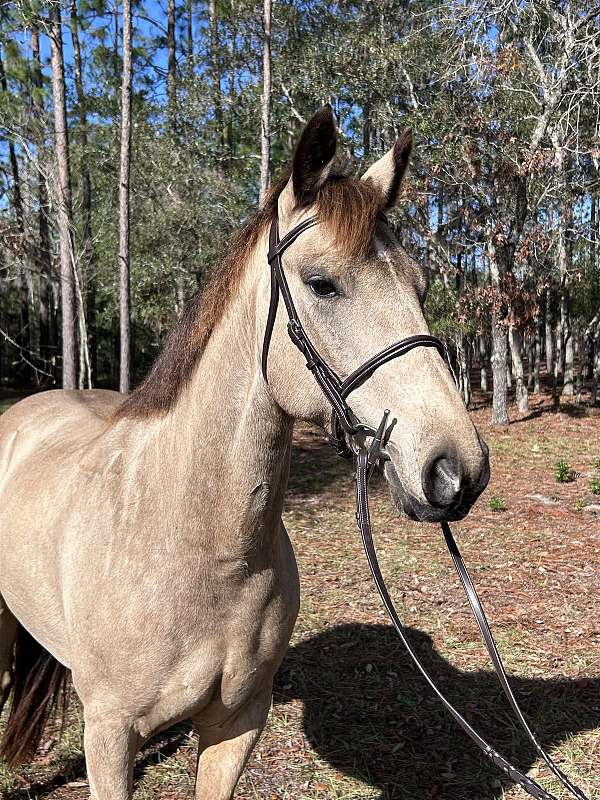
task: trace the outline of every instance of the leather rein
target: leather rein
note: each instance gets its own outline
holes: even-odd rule
[[[320,355],[304,329],[295,307],[282,264],[282,255],[303,232],[318,224],[317,217],[311,217],[298,224],[280,240],[277,218],[272,222],[269,237],[268,261],[271,273],[270,302],[262,349],[262,372],[266,382],[269,346],[276,317],[280,293],[283,298],[288,317],[287,327],[290,338],[306,359],[306,365],[332,407],[331,433],[328,440],[340,455],[354,458],[356,473],[357,522],[371,573],[389,617],[411,659],[437,697],[463,730],[495,765],[531,796],[540,800],[558,800],[536,782],[513,766],[480,735],[442,693],[421,662],[409,639],[391,598],[380,568],[373,539],[369,510],[368,489],[369,480],[374,470],[390,457],[385,450],[396,420],[389,421],[389,411],[385,410],[377,430],[360,421],[346,401],[350,393],[365,383],[378,368],[418,347],[434,347],[444,358],[445,350],[441,340],[429,335],[418,335],[407,337],[381,351],[360,366],[342,381]],[[441,522],[443,535],[501,686],[516,717],[538,754],[567,790],[579,800],[589,799],[552,760],[539,743],[521,711],[511,687],[485,614],[467,568],[448,524]]]

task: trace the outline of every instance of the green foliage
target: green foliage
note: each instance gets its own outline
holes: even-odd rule
[[[593,478],[590,482],[590,489],[593,495],[600,495],[600,478]]]
[[[489,506],[491,511],[496,512],[503,512],[507,510],[507,505],[505,500],[501,498],[496,496],[492,496],[489,501]]]
[[[582,498],[580,498],[575,501],[574,507],[576,511],[580,511],[584,510],[587,504],[585,500]]]
[[[432,334],[442,339],[454,339],[457,335],[473,333],[475,329],[474,318],[468,317],[460,322],[457,307],[458,300],[457,291],[447,288],[441,280],[434,280],[429,288],[424,306],[424,313]]]
[[[555,480],[560,483],[566,483],[574,481],[573,471],[567,462],[563,458],[556,463],[555,468]]]

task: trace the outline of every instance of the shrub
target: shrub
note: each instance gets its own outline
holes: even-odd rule
[[[489,505],[490,509],[494,512],[504,512],[507,508],[506,502],[501,498],[494,496],[489,499]]]
[[[598,478],[593,478],[590,482],[590,489],[593,495],[600,495],[600,479]]]
[[[555,469],[555,477],[557,482],[562,483],[572,482],[574,479],[573,472],[571,468],[567,462],[563,458],[557,462]]]

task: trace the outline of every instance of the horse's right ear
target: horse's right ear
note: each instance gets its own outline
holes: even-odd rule
[[[327,103],[309,120],[303,132],[294,154],[291,178],[284,190],[281,199],[287,211],[308,206],[315,200],[319,188],[327,178],[336,151],[337,139],[336,127],[331,106]]]

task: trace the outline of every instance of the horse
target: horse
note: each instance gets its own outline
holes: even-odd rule
[[[292,547],[281,518],[289,470],[294,420],[306,420],[328,430],[331,409],[288,336],[283,313],[277,315],[271,339],[267,382],[261,371],[261,352],[269,305],[268,230],[276,218],[281,236],[312,215],[320,220],[285,252],[286,275],[299,312],[312,340],[340,376],[375,352],[406,335],[428,334],[422,308],[427,283],[424,271],[404,250],[382,215],[396,204],[412,146],[412,132],[405,129],[391,149],[358,180],[335,170],[336,128],[331,108],[326,105],[311,118],[300,136],[289,173],[277,183],[251,221],[235,235],[204,290],[190,301],[145,380],[128,397],[112,391],[46,391],[19,402],[0,417],[0,671],[3,703],[13,693],[3,741],[3,757],[12,765],[32,756],[68,675],[83,707],[86,766],[92,800],[127,800],[132,797],[135,754],[152,734],[189,719],[199,737],[195,800],[229,800],[269,714],[274,677],[289,643],[299,607],[299,578]],[[438,351],[420,348],[384,366],[353,394],[353,404],[363,420],[376,425],[385,406],[400,420],[386,446],[385,475],[398,510],[415,519],[431,521],[463,518],[490,478],[488,455]]]

